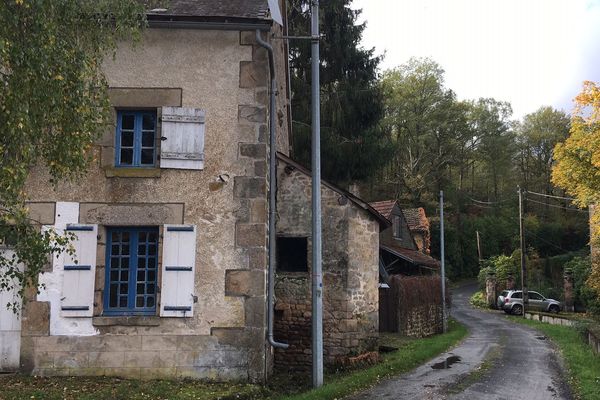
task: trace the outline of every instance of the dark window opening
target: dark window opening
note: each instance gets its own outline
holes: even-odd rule
[[[307,251],[307,237],[277,237],[277,270],[281,272],[308,272]]]

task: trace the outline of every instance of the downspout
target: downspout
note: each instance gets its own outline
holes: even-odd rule
[[[277,89],[276,83],[274,63],[273,49],[271,45],[263,40],[261,36],[260,30],[256,29],[256,40],[259,45],[267,50],[268,54],[271,83],[269,113],[269,129],[270,133],[269,152],[269,236],[268,263],[268,286],[267,290],[268,306],[267,320],[268,328],[267,338],[270,345],[276,348],[286,349],[290,345],[275,341],[274,336],[274,312],[275,268],[276,246],[275,224],[276,212],[276,150],[275,125],[275,97]]]

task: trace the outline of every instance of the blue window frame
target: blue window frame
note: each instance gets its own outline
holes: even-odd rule
[[[152,227],[116,227],[107,229],[105,290],[104,291],[104,315],[154,315],[156,311],[158,240],[158,228]]]
[[[117,112],[116,149],[116,158],[115,165],[119,167],[154,167],[156,158],[156,112],[152,111],[127,111],[123,110]]]

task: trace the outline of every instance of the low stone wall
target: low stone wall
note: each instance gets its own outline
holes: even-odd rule
[[[525,312],[525,318],[531,320],[543,322],[548,323],[554,325],[571,326],[575,326],[575,321],[566,318],[562,318],[558,316],[543,314],[544,313]]]
[[[429,336],[443,332],[442,315],[442,310],[441,306],[433,304],[425,304],[414,308],[404,316],[406,317],[400,319],[399,324],[399,332],[401,335],[420,338]]]

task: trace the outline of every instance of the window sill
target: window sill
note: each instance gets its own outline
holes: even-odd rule
[[[112,177],[135,178],[159,178],[161,175],[161,168],[125,168],[109,167],[105,169],[106,177]]]
[[[104,316],[99,317],[92,317],[92,325],[95,326],[160,326],[160,317],[154,316],[116,316],[112,317]]]

